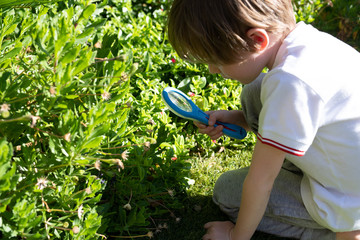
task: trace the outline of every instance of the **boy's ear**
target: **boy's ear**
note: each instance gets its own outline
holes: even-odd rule
[[[266,49],[268,47],[269,43],[269,37],[267,32],[266,31],[266,30],[259,28],[253,28],[247,31],[247,37],[251,38],[255,44],[255,48],[256,47],[258,51],[262,51]]]

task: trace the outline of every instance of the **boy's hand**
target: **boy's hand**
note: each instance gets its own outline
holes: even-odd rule
[[[247,124],[243,113],[241,110],[219,110],[215,111],[210,111],[206,112],[209,116],[208,125],[195,121],[194,122],[195,125],[199,128],[199,132],[205,134],[206,134],[213,140],[220,138],[223,134],[222,129],[223,131],[223,126],[219,125],[217,127],[213,127],[216,122],[216,121],[220,121],[224,123],[228,123],[238,125],[242,127],[247,131],[251,131],[251,130]]]
[[[220,125],[216,127],[213,125],[217,122],[215,121],[230,122],[228,121],[227,120],[227,115],[229,115],[229,111],[224,110],[220,110],[218,111],[210,111],[206,112],[209,116],[209,118],[208,125],[195,121],[194,120],[194,124],[198,127],[200,133],[205,134],[206,134],[213,140],[220,138],[223,134],[222,129],[223,131],[223,126]]]
[[[337,232],[336,235],[336,240],[359,240],[360,238],[360,230],[356,230],[358,231],[344,232]]]
[[[234,227],[234,225],[233,223],[229,221],[224,221],[226,222],[209,222],[204,225],[204,228],[207,229],[207,233],[202,237],[202,240],[231,240],[231,232]]]
[[[222,129],[223,131],[223,126],[220,125],[216,127],[212,126],[208,126],[199,122],[195,121],[194,120],[194,125],[196,125],[198,127],[199,131],[199,133],[206,134],[213,140],[215,140],[221,137],[223,134]]]

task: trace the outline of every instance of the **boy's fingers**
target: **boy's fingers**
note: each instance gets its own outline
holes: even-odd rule
[[[223,126],[217,126],[216,128],[212,126],[207,126],[204,128],[198,128],[199,133],[206,134],[213,140],[215,140],[222,136],[223,134],[222,129],[223,131]]]
[[[211,136],[219,134],[221,132],[222,132],[223,127],[221,126],[213,127],[215,126],[207,126],[204,128],[200,128],[198,129],[200,133],[203,133],[208,135]]]
[[[210,114],[209,117],[208,124],[209,126],[213,126],[216,122],[216,118],[215,114]]]
[[[205,229],[207,229],[211,227],[212,227],[212,226],[214,222],[207,222],[204,226]]]
[[[194,124],[197,128],[198,126],[198,132],[202,134],[206,134],[213,140],[215,140],[221,137],[223,134],[222,129],[223,131],[223,126],[221,125],[215,127],[212,125],[209,125],[209,126],[197,121],[193,121]],[[210,115],[209,124],[211,124],[213,121],[215,124],[215,117],[211,117]]]
[[[210,137],[212,140],[216,140],[222,136],[223,134],[222,130],[221,132],[217,134]]]
[[[207,125],[200,123],[202,122],[195,121],[193,122],[196,127],[203,129],[207,127]]]
[[[211,134],[211,133],[214,129],[214,127],[213,126],[201,125],[199,127],[198,125],[198,130],[200,133],[207,134]]]

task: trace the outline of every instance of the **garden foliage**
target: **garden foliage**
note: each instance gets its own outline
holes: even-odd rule
[[[84,0],[75,2],[70,1],[30,8],[8,8],[1,11],[0,57],[0,101],[1,109],[0,128],[1,166],[0,225],[1,237],[8,239],[93,239],[114,236],[149,236],[167,221],[179,221],[173,210],[182,207],[179,198],[188,185],[190,164],[187,160],[195,148],[206,149],[200,143],[211,145],[203,136],[193,136],[192,127],[186,129],[188,122],[180,121],[177,126],[163,104],[160,95],[162,88],[183,80],[180,86],[184,90],[194,92],[194,99],[205,109],[211,104],[216,107],[227,106],[220,96],[231,96],[226,102],[237,106],[239,85],[231,84],[226,88],[213,86],[214,94],[220,91],[221,95],[208,98],[202,97],[207,82],[202,69],[179,61],[164,37],[165,14],[168,6],[166,2],[148,3],[134,3],[127,1],[92,2]]]
[[[200,155],[205,156],[220,146],[232,149],[244,149],[253,147],[254,139],[252,135],[242,141],[223,138],[216,144],[197,134],[191,122],[178,118],[167,110],[161,100],[161,90],[167,86],[177,87],[189,94],[198,105],[205,110],[216,109],[240,109],[241,84],[209,75],[205,66],[191,65],[180,60],[167,42],[165,34],[166,13],[171,2],[166,0],[151,1],[107,0],[102,1],[70,0],[51,4],[41,0],[34,4],[11,7],[11,0],[7,7],[0,9],[0,223],[0,237],[8,239],[97,239],[128,236],[137,237],[149,237],[166,226],[169,221],[182,221],[173,211],[182,207],[181,199],[192,180],[189,174],[191,157]],[[297,0],[296,5],[299,19],[311,21],[316,11],[325,4],[319,1],[305,11],[308,3]]]

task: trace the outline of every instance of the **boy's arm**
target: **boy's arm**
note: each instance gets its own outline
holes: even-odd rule
[[[244,182],[241,204],[236,225],[234,227],[232,239],[250,239],[255,231],[263,216],[268,203],[273,184],[282,166],[285,156],[285,152],[257,141],[254,152],[249,172]]]
[[[231,240],[240,240],[245,239],[247,240],[251,238],[264,214],[271,192],[273,184],[282,166],[285,156],[284,152],[275,148],[257,141],[254,152],[249,172],[244,182],[242,196],[241,204],[236,224],[231,233]],[[228,225],[224,225],[224,223],[216,222],[207,226],[209,226],[207,233],[203,239],[213,239],[215,240],[230,239]]]

